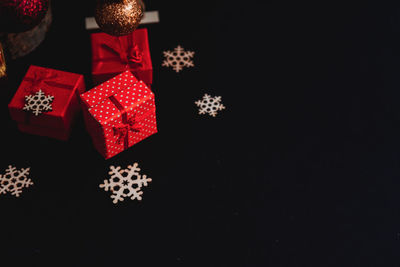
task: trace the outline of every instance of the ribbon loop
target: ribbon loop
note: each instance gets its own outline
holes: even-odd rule
[[[103,43],[101,46],[109,51],[115,55],[115,60],[119,60],[122,64],[126,66],[126,68],[134,68],[138,66],[136,65],[143,66],[143,53],[137,44],[133,44],[132,37],[115,37],[112,42]],[[110,60],[112,59],[107,59]]]
[[[57,74],[53,74],[53,76],[50,72],[42,71],[36,71],[35,73],[34,71],[33,77],[25,77],[24,80],[25,81],[30,83],[31,85],[31,90],[38,89],[42,83],[47,83],[57,78]]]
[[[36,71],[33,73],[33,77],[25,77],[24,80],[25,81],[31,84],[31,87],[25,89],[28,93],[32,93],[38,89],[40,89],[40,87],[43,83],[49,85],[47,86],[62,88],[62,89],[71,90],[74,88],[74,85],[62,84],[64,83],[57,82],[58,74],[47,71]]]
[[[142,65],[143,55],[142,50],[141,52],[137,44],[132,48],[130,49],[130,53],[128,57],[129,62],[135,63],[141,65]]]

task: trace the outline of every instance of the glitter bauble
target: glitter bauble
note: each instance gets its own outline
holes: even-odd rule
[[[46,14],[49,7],[49,0],[0,0],[0,32],[21,32],[29,30],[33,28],[39,24],[42,20]]]
[[[6,65],[3,49],[1,43],[0,44],[0,78],[5,77],[6,75]]]
[[[144,14],[144,6],[141,0],[98,0],[95,11],[95,19],[101,30],[108,34],[116,36],[120,36],[129,34],[135,30],[139,24]]]

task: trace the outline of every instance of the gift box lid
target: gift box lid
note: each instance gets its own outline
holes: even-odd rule
[[[136,121],[140,121],[146,117],[151,113],[153,113],[155,108],[154,103],[154,94],[146,85],[143,81],[139,81],[132,84],[124,84],[124,89],[120,90],[113,95],[106,98],[101,102],[89,109],[89,113],[104,127],[112,127],[118,124],[125,124],[124,120],[133,119]],[[117,81],[118,77],[116,77]]]
[[[82,93],[85,89],[85,87],[83,75],[31,65],[28,70],[15,94],[8,106],[12,118],[19,123],[26,123],[34,125],[58,128],[68,128],[71,120],[70,116],[71,104],[78,105],[76,93]],[[51,109],[37,115],[31,112],[23,110],[27,103],[26,97],[38,95],[40,90],[43,96],[50,99],[52,98],[51,105]]]
[[[101,102],[105,99],[113,95],[127,86],[127,85],[136,83],[139,80],[128,70],[107,81],[80,95],[82,102],[88,109],[96,105]]]

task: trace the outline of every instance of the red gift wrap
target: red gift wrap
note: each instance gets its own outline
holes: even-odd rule
[[[95,147],[99,152],[106,159],[110,158],[127,149],[137,143],[153,134],[157,133],[155,100],[153,92],[149,89],[143,81],[138,81],[130,71],[126,71],[80,95],[85,117],[86,128],[91,136]]]
[[[16,121],[20,130],[27,133],[55,138],[61,140],[67,140],[69,136],[74,119],[80,110],[79,99],[78,95],[85,91],[85,85],[83,75],[62,71],[31,65],[28,70],[17,91],[8,106],[12,119]],[[30,112],[23,110],[26,103],[25,96],[36,94],[40,89],[46,96],[50,95],[54,97],[51,105],[52,111],[45,111],[37,116]]]
[[[95,85],[102,83],[123,72],[129,70],[140,80],[144,81],[150,87],[152,83],[152,65],[149,47],[148,34],[146,27],[134,31],[128,35],[118,37],[109,35],[105,33],[95,33],[91,34],[92,55],[92,77]]]

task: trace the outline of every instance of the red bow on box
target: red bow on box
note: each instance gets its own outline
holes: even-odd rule
[[[65,89],[70,90],[74,88],[74,86],[60,83],[53,81],[59,76],[56,74],[52,74],[51,72],[47,71],[38,71],[34,72],[33,77],[25,77],[23,80],[27,82],[31,83],[32,87],[28,88],[26,88],[27,93],[32,93],[39,88],[42,83],[44,83],[50,86],[55,87],[61,88]]]
[[[137,125],[137,124],[140,120],[136,120],[136,115],[131,116],[133,117],[128,118],[127,110],[122,106],[114,96],[110,96],[109,98],[112,103],[121,111],[122,124],[113,127],[114,136],[117,136],[117,143],[119,144],[124,143],[124,147],[126,150],[129,146],[129,132],[139,132],[141,127],[141,126]]]
[[[124,141],[124,147],[126,148],[130,145],[128,144],[129,140],[129,131],[134,132],[139,132],[141,128],[141,126],[136,124],[138,123],[137,122],[135,116],[133,116],[125,121],[125,123],[123,119],[123,123],[117,126],[114,126],[113,129],[114,135],[117,136],[117,143],[120,144]]]
[[[27,82],[31,84],[31,86],[29,87],[24,88],[26,95],[37,93],[43,83],[51,87],[55,87],[63,89],[70,90],[74,89],[74,85],[71,85],[65,84],[55,81],[58,76],[57,74],[52,72],[51,70],[47,71],[39,70],[37,70],[33,72],[33,76],[31,77],[24,77],[23,81]],[[24,123],[26,124],[30,124],[30,119],[31,115],[30,113],[26,113]],[[46,91],[50,91],[52,90],[48,88],[48,90],[43,90],[47,95]]]
[[[137,44],[134,45],[133,42],[132,37],[115,37],[114,42],[108,42],[101,45],[102,47],[108,50],[116,56],[115,58],[103,58],[98,60],[103,61],[111,61],[118,60],[128,68],[129,67],[134,68],[136,64],[142,66],[143,62],[143,53]]]

